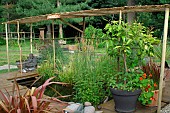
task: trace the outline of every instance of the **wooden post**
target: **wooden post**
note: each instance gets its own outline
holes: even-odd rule
[[[119,18],[119,25],[121,25],[122,17],[122,11],[120,9]],[[119,72],[120,70],[120,56],[117,57],[117,62],[118,64],[117,63],[118,69]],[[120,42],[120,39],[119,40]],[[119,51],[120,53],[120,50]]]
[[[55,60],[56,58],[55,52],[56,54],[55,49],[55,44],[54,31],[54,19],[52,22],[52,32],[53,44],[53,54],[54,66],[54,70],[56,66],[56,64]]]
[[[167,36],[168,32],[168,24],[169,12],[169,8],[166,8],[165,10],[165,14],[164,27],[164,31],[163,42],[162,53],[161,68],[160,78],[159,87],[159,95],[158,106],[157,113],[160,113],[161,107],[162,93],[163,80],[164,76],[165,61],[166,49]]]
[[[30,25],[30,49],[31,53],[33,53],[32,46],[32,22]]]
[[[119,26],[121,24],[122,18],[122,11],[120,9],[119,18]]]
[[[17,21],[17,28],[18,40],[18,44],[20,52],[20,64],[21,70],[20,68],[21,74],[22,76],[22,67],[23,69],[22,64],[22,51],[20,43],[20,39],[19,26],[19,21]]]
[[[7,56],[8,68],[8,73],[10,70],[10,65],[9,56],[9,52],[8,39],[8,26],[9,25],[5,24],[6,34],[6,52]]]
[[[85,17],[83,17],[83,35],[82,35],[84,39],[84,37],[85,25]]]
[[[25,32],[23,32],[24,36],[24,42],[25,44],[25,40],[26,36],[25,38]]]

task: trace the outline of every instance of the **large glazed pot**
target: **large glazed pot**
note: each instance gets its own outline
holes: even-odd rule
[[[137,100],[141,92],[141,90],[128,91],[124,90],[120,90],[112,88],[110,88],[111,93],[112,93],[115,104],[115,109],[117,112],[126,113],[130,113],[135,111],[136,110],[136,106]]]

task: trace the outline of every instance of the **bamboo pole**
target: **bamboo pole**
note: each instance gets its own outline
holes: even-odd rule
[[[30,49],[31,53],[33,53],[32,46],[32,22],[30,25]]]
[[[169,8],[166,8],[165,10],[165,14],[164,27],[164,31],[163,42],[162,53],[161,68],[160,78],[159,87],[159,95],[158,106],[157,113],[160,113],[161,107],[162,93],[163,80],[164,76],[165,61],[166,49],[167,38],[168,30],[168,24],[169,12]]]
[[[120,9],[119,18],[119,26],[121,24],[122,16],[122,11]]]
[[[120,70],[120,56],[117,57],[117,61],[118,65],[117,63],[118,68],[117,66],[119,72]],[[119,18],[119,25],[121,25],[122,15],[122,11],[120,9]],[[119,40],[120,42],[120,39]],[[119,51],[120,53],[120,50]]]
[[[56,66],[55,58],[56,60],[56,54],[54,53],[56,53],[55,49],[55,45],[54,32],[54,19],[52,22],[52,32],[53,44],[53,56],[54,60],[53,58],[54,62],[54,70]]]
[[[20,64],[21,70],[20,68],[21,74],[22,76],[22,67],[23,69],[22,64],[22,49],[20,43],[20,39],[19,26],[19,21],[17,21],[17,28],[18,40],[18,44],[20,52]]]
[[[82,45],[85,46],[85,41],[84,37],[85,33],[85,17],[83,17],[83,30],[81,40]]]
[[[10,70],[10,65],[9,56],[9,52],[8,39],[8,26],[9,25],[5,24],[6,36],[6,52],[7,56],[8,68],[8,73]]]

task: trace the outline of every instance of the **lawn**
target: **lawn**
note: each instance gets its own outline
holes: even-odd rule
[[[10,65],[14,65],[17,60],[19,60],[19,58],[20,54],[18,45],[17,40],[9,40],[9,53]],[[22,50],[22,59],[26,59],[27,57],[30,53],[30,44],[29,40],[26,40],[21,42]],[[1,45],[0,48],[0,57],[1,55],[0,60],[0,66],[5,65],[3,64],[7,64],[7,58],[6,49],[6,45]],[[33,47],[33,53],[36,54],[39,52]]]

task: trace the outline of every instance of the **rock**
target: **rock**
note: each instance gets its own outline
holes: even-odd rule
[[[74,102],[68,102],[69,106],[71,104],[74,104]]]
[[[65,108],[65,112],[73,112],[77,110],[77,108],[81,105],[79,104],[73,103],[75,104],[71,104]]]
[[[79,103],[69,102],[70,105],[68,106],[64,109],[64,113],[83,113],[83,105]]]
[[[93,106],[89,106],[84,108],[84,113],[95,113],[95,108]]]
[[[163,108],[162,109],[160,112],[161,113],[170,113],[170,104],[169,104]]]
[[[85,108],[86,106],[90,106],[93,105],[89,102],[85,102],[84,104]]]

